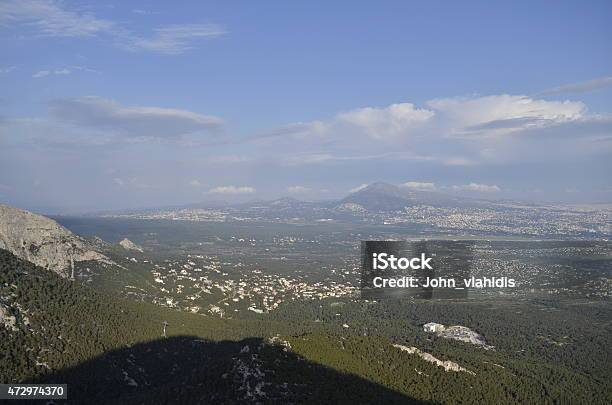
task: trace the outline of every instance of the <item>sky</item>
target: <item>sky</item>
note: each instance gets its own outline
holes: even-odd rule
[[[305,200],[338,199],[370,182],[383,181],[411,188],[482,198],[577,203],[612,202],[612,23],[611,1],[423,2],[399,1],[358,2],[352,1],[233,1],[221,2],[0,0],[0,202],[40,211],[69,212],[163,206],[208,201],[264,200],[287,196]]]

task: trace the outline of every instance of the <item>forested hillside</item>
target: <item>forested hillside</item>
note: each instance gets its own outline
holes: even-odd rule
[[[354,375],[343,374],[295,355],[273,341],[262,337],[244,338],[250,334],[263,336],[265,331],[274,331],[274,325],[245,321],[240,324],[113,298],[39,268],[14,256],[0,249],[0,291],[3,325],[0,329],[0,383],[33,382],[68,383],[70,403],[165,403],[169,400],[192,403],[210,400],[237,402],[266,400],[307,402],[311,400],[372,402],[381,399],[392,402],[405,402],[408,397]],[[164,321],[168,323],[168,338],[161,336]],[[336,390],[337,385],[351,388],[347,394]]]
[[[76,281],[71,281],[22,260],[5,251],[0,251],[0,383],[39,382],[68,383],[70,403],[190,403],[213,402],[236,403],[251,402],[262,403],[412,403],[609,403],[612,399],[609,379],[610,369],[594,358],[593,350],[606,342],[598,333],[582,344],[528,346],[526,351],[520,349],[522,341],[511,336],[491,339],[499,348],[487,350],[440,339],[428,341],[415,327],[429,317],[459,319],[466,316],[461,309],[449,313],[449,306],[438,306],[434,303],[376,306],[371,311],[352,304],[322,303],[322,309],[289,306],[275,317],[259,316],[239,320],[192,314],[117,297],[109,293],[102,293]],[[588,361],[576,361],[576,368],[567,363],[579,356],[592,358],[592,370],[585,366]],[[485,320],[480,323],[483,330],[500,327],[498,322]],[[352,324],[348,329],[330,319],[336,316],[341,313],[342,321]],[[406,318],[404,322],[388,319],[394,311]],[[547,347],[567,349],[567,353],[554,361],[559,352]],[[529,330],[532,326],[519,323],[518,330]],[[162,336],[163,322],[167,322],[167,337]],[[419,345],[415,352],[410,345]],[[534,354],[544,348],[542,355]]]

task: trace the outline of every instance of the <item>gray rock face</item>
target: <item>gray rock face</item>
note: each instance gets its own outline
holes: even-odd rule
[[[86,241],[49,218],[16,208],[0,204],[0,248],[8,250],[20,258],[27,260],[37,265],[48,269],[64,277],[70,276],[72,262],[95,260],[112,263],[107,257],[98,252]]]
[[[139,246],[130,240],[126,238],[125,238],[119,242],[119,245],[123,247],[124,249],[128,250],[132,250],[136,251],[143,252],[143,249]]]
[[[0,326],[2,326],[10,330],[15,331],[17,330],[16,326],[16,317],[9,314],[9,311],[7,307],[0,302]]]

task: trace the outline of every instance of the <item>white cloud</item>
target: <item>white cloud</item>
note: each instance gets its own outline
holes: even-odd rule
[[[472,191],[486,193],[496,192],[500,192],[501,188],[496,185],[490,185],[474,183],[468,183],[470,184],[452,186],[453,190],[460,191]]]
[[[193,24],[173,25],[154,29],[153,35],[148,36],[137,34],[113,21],[96,17],[93,13],[69,9],[64,2],[52,0],[7,0],[0,3],[0,27],[18,26],[26,32],[39,36],[52,37],[104,37],[109,38],[118,46],[124,49],[149,51],[164,54],[179,54],[193,48],[193,44],[196,40],[217,38],[227,32],[221,27],[214,24]]]
[[[7,66],[9,67],[0,68],[0,74],[6,74],[11,72],[16,69],[16,66]]]
[[[75,65],[71,65],[64,69],[66,69],[72,71],[76,70],[91,73],[100,73],[100,71],[90,68],[86,66]]]
[[[364,183],[360,185],[349,190],[350,193],[353,193],[358,192],[368,187],[368,184]]]
[[[536,96],[547,96],[564,94],[583,93],[601,89],[612,86],[612,76],[607,76],[587,81],[576,83],[568,84],[548,89],[536,94]]]
[[[130,188],[145,189],[150,187],[149,185],[142,182],[136,177],[132,177],[127,179],[116,177],[117,178],[113,178],[113,182],[118,186],[121,188],[126,188],[126,187]]]
[[[415,190],[424,191],[434,191],[437,189],[435,185],[435,183],[429,182],[414,182],[410,181],[412,182],[407,182],[399,185],[400,187],[407,188]]]
[[[208,156],[205,160],[208,162],[215,164],[231,165],[250,162],[254,159],[243,155],[237,155],[229,154],[227,155],[218,155]]]
[[[311,189],[303,186],[291,186],[287,188],[287,191],[290,193],[295,193],[297,194],[302,193],[306,193],[311,191]]]
[[[470,159],[462,157],[452,157],[448,158],[441,158],[440,160],[444,166],[462,166],[464,167],[469,166],[473,166],[477,164],[476,162]]]
[[[380,138],[402,134],[411,129],[433,118],[434,112],[430,110],[415,108],[414,104],[408,103],[394,104],[384,108],[378,108],[368,107],[342,113],[337,116],[337,120],[341,121],[363,130],[374,138]]]
[[[306,139],[314,137],[322,138],[329,133],[329,123],[321,121],[312,121],[310,122],[298,122],[289,124],[266,132],[247,139],[247,141],[254,141],[271,138],[283,137],[287,137],[295,139]]]
[[[250,194],[255,192],[256,190],[255,188],[248,186],[240,186],[238,187],[231,185],[227,186],[220,186],[210,189],[208,193],[225,194]]]
[[[311,143],[336,141],[341,142],[357,142],[360,138],[369,141],[373,139],[380,140],[391,140],[395,138],[404,138],[431,121],[434,116],[434,112],[426,109],[419,109],[409,102],[399,104],[393,104],[386,107],[365,107],[339,113],[327,120],[319,120],[307,122],[297,122],[288,124],[252,138],[249,140],[259,140],[280,137],[286,139],[300,140]]]
[[[31,76],[34,78],[39,78],[46,77],[50,75],[68,75],[72,73],[71,69],[65,68],[59,68],[61,69],[49,70],[41,70],[36,72]]]
[[[40,78],[45,77],[51,74],[51,71],[45,70],[40,70],[32,75],[33,78]]]
[[[220,25],[210,24],[189,24],[187,25],[176,25],[155,29],[152,38],[128,37],[127,41],[121,42],[121,46],[129,50],[138,50],[151,51],[164,54],[179,54],[194,48],[193,41],[200,39],[211,39],[219,37],[227,33]]]
[[[93,96],[81,97],[81,98],[57,100],[50,104],[50,111],[52,116],[59,121],[100,130],[115,131],[128,137],[139,138],[149,138],[170,139],[197,132],[214,130],[221,126],[222,119],[212,116],[207,116],[184,110],[155,107],[133,106],[124,106],[112,100]]]
[[[474,166],[479,163],[469,158],[458,156],[454,157],[429,155],[419,155],[409,151],[403,151],[398,147],[396,152],[387,152],[381,151],[381,153],[360,155],[338,155],[326,153],[298,153],[296,154],[284,153],[280,161],[283,165],[290,166],[321,164],[340,162],[372,161],[373,162],[386,160],[387,161],[426,162],[437,163],[446,166]]]
[[[154,11],[142,9],[133,9],[132,12],[136,14],[147,15],[156,15],[161,14],[157,11]]]
[[[391,137],[404,134],[412,129],[419,126],[433,118],[435,114],[432,110],[414,108],[416,107],[410,103],[402,103],[400,104],[393,104],[383,108],[366,107],[338,114],[336,119],[351,126],[364,131],[370,136],[374,138],[382,138]]]
[[[331,162],[369,161],[384,159],[395,160],[407,160],[420,161],[433,160],[433,158],[415,155],[411,153],[391,153],[387,152],[386,153],[359,155],[335,155],[324,153],[303,153],[292,155],[283,156],[281,161],[284,165],[291,166],[326,163]]]
[[[289,124],[264,134],[249,138],[250,141],[267,142],[269,150],[275,150],[284,165],[293,166],[308,164],[332,164],[336,162],[400,160],[422,161],[444,166],[461,167],[475,166],[488,162],[519,160],[524,153],[520,146],[531,142],[530,138],[542,137],[548,131],[547,137],[553,132],[579,134],[583,139],[588,136],[586,131],[571,131],[571,127],[590,119],[584,103],[569,101],[548,101],[520,95],[501,95],[479,97],[442,98],[429,101],[426,108],[419,108],[410,103],[393,104],[386,107],[368,107],[340,113],[327,120]],[[599,135],[604,134],[592,125]]]
[[[287,155],[282,158],[283,163],[288,166],[297,166],[302,165],[315,164],[327,162],[335,160],[335,157],[329,154],[299,154],[295,155]]]
[[[198,188],[202,187],[202,183],[198,180],[196,179],[194,179],[190,181],[189,184],[191,187]]]
[[[84,37],[106,32],[111,32],[116,27],[114,22],[96,17],[90,13],[67,10],[61,2],[50,0],[9,0],[0,2],[0,21],[1,25],[17,24],[29,29],[40,35],[63,37]]]
[[[519,130],[556,124],[579,119],[583,117],[586,109],[584,104],[580,102],[564,101],[549,101],[532,99],[526,96],[505,94],[491,96],[467,98],[460,97],[430,100],[427,104],[440,115],[440,123],[442,127],[446,127],[449,134],[485,135],[505,135]]]

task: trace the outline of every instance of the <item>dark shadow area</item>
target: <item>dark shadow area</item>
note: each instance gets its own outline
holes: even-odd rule
[[[33,383],[68,383],[68,404],[174,404],[293,403],[400,404],[422,403],[397,392],[357,376],[343,373],[309,361],[278,345],[256,338],[234,341],[213,342],[190,336],[179,336],[149,342],[108,352],[101,356],[68,369],[61,370],[28,382]]]

